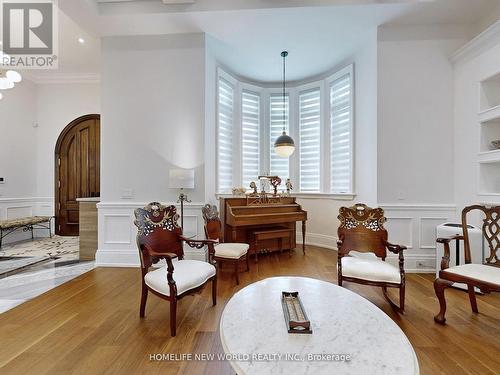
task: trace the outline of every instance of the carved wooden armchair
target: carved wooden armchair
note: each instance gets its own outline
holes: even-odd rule
[[[357,204],[352,207],[340,207],[339,214],[340,225],[338,229],[338,283],[341,287],[343,281],[348,281],[368,285],[378,286],[382,288],[384,296],[393,308],[399,312],[404,313],[405,291],[405,276],[403,251],[407,248],[404,246],[392,244],[387,241],[388,235],[383,225],[386,219],[382,208],[373,209],[363,204]],[[400,296],[400,305],[398,306],[390,299],[387,293],[387,287],[398,288]],[[398,255],[399,259],[399,269],[386,262],[387,250]]]
[[[249,268],[248,255],[249,245],[245,243],[222,243],[222,223],[219,217],[216,205],[207,204],[201,209],[205,224],[204,226],[206,238],[217,242],[214,247],[215,247],[214,259],[217,263],[217,267],[221,267],[224,262],[230,263],[233,267],[237,285],[239,285],[239,266],[241,261],[246,261],[246,269],[248,272]]]
[[[176,313],[177,301],[187,295],[191,295],[201,291],[208,281],[212,281],[212,295],[213,305],[216,305],[216,291],[217,285],[216,268],[213,263],[214,247],[214,241],[208,240],[194,240],[183,237],[182,231],[177,222],[179,217],[174,206],[164,206],[157,202],[152,202],[143,209],[139,208],[134,211],[136,219],[133,223],[138,227],[137,242],[140,256],[142,277],[142,289],[140,309],[140,317],[144,317],[148,291],[170,302],[170,328],[172,337],[176,335]],[[194,260],[184,260],[183,243],[195,248],[201,248],[207,245],[209,253],[209,262]],[[156,263],[161,259],[165,259],[167,264],[163,267],[151,270],[152,263]]]
[[[462,212],[462,220],[463,234],[448,238],[438,238],[436,242],[444,244],[444,254],[441,264],[441,270],[438,277],[434,283],[435,292],[440,304],[440,312],[433,318],[437,323],[444,324],[445,320],[446,304],[444,290],[456,283],[462,283],[467,285],[472,312],[478,313],[475,291],[475,287],[479,288],[485,294],[492,292],[500,292],[500,261],[499,257],[500,249],[500,206],[488,207],[477,205],[472,206],[465,207]],[[482,229],[483,236],[486,241],[490,252],[489,256],[485,260],[485,264],[471,264],[471,257],[469,237],[467,227],[467,214],[473,211],[481,211],[484,215]],[[451,267],[449,267],[450,255],[450,250],[449,243],[453,240],[464,240],[464,254],[465,264]]]

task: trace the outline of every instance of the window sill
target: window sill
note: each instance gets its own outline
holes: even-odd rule
[[[347,200],[345,201],[353,200],[356,196],[356,194],[352,193],[297,193],[291,195],[302,199],[320,199],[341,200]]]
[[[296,193],[292,193],[291,196],[301,199],[322,199],[337,200],[350,201],[355,200],[356,194],[352,193]],[[226,198],[235,197],[231,194],[227,194],[217,193],[216,198]]]

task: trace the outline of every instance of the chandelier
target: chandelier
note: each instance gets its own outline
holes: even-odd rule
[[[0,50],[0,99],[2,99],[3,95],[1,91],[10,89],[14,88],[15,84],[16,84],[22,81],[22,77],[20,73],[14,70],[8,69],[4,69],[5,62],[10,60],[10,57],[6,54]]]

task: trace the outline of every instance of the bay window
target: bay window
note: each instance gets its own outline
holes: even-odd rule
[[[243,187],[248,189],[250,182],[257,181],[259,175],[269,174],[281,177],[283,190],[285,179],[290,178],[295,189],[293,193],[314,194],[353,194],[353,108],[354,104],[353,75],[353,66],[351,65],[323,80],[288,88],[284,98],[279,88],[260,87],[241,82],[219,69],[218,73],[217,102],[217,143],[216,158],[217,192],[223,194],[231,193],[232,187]],[[289,158],[279,157],[274,151],[274,142],[283,132],[283,109],[285,114],[284,124],[286,132],[294,138],[297,151]]]

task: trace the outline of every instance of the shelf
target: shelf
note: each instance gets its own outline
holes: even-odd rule
[[[478,153],[478,162],[481,163],[500,163],[500,149],[498,150],[494,150],[483,152]]]
[[[494,196],[498,195],[500,198],[500,161],[496,161],[490,160],[479,164],[479,195],[487,195]]]
[[[498,120],[498,121],[500,125],[500,105],[493,107],[485,110],[478,113],[479,121],[482,124],[493,121]]]
[[[483,112],[494,108],[500,106],[500,73],[498,73],[480,82],[480,111]]]

